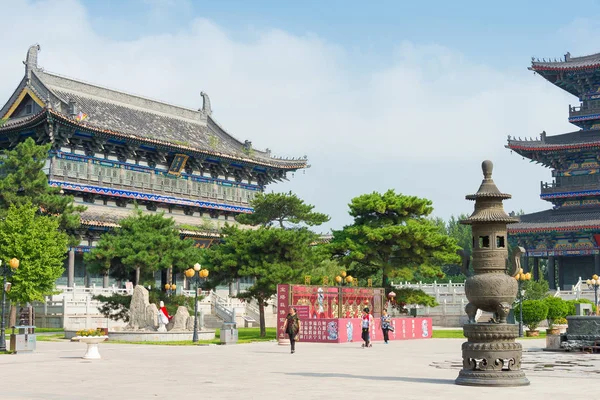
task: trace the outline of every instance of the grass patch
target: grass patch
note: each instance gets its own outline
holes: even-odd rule
[[[456,338],[465,339],[462,329],[450,330],[436,330],[434,329],[432,333],[432,338]]]
[[[64,329],[62,328],[36,328],[35,331],[37,333],[55,333],[64,332]]]
[[[63,333],[59,333],[57,334],[37,335],[36,336],[36,341],[41,342],[58,342],[67,340],[65,338]]]
[[[449,338],[466,339],[463,333],[463,329],[441,330],[436,330],[434,329],[432,333],[432,338]],[[545,338],[546,334],[545,330],[539,330],[539,336],[535,337],[529,337],[525,336],[520,339],[536,339]]]
[[[13,352],[8,350],[6,351],[0,351],[0,355],[4,355],[13,354]]]
[[[241,344],[257,342],[262,342],[276,340],[276,328],[266,328],[266,337],[260,337],[260,328],[238,328],[238,344]],[[178,346],[209,345],[207,344],[220,344],[220,329],[216,329],[215,334],[215,339],[211,340],[201,340],[197,343],[193,343],[192,341],[180,341],[160,342],[150,341],[134,342],[115,340],[110,340],[110,343],[121,344],[132,344],[155,345]]]

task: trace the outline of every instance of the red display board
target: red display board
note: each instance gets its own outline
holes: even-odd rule
[[[288,339],[283,327],[290,306],[295,307],[301,322],[300,340],[307,342],[334,343],[361,342],[361,327],[360,310],[366,306],[373,310],[374,320],[371,329],[370,336],[372,341],[382,341],[381,321],[379,317],[383,304],[382,292],[377,288],[348,288],[305,286],[299,285],[278,285],[278,338]],[[431,338],[432,332],[432,318],[420,318],[405,317],[405,318],[391,318],[391,325],[394,330],[389,332],[389,340],[418,339]],[[340,314],[350,317],[334,318],[329,316]],[[304,302],[309,304],[297,304]],[[341,310],[338,304],[342,304]]]

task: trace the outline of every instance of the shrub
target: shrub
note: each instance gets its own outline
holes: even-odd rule
[[[93,299],[103,302],[101,306],[98,307],[99,310],[105,317],[116,321],[121,320],[128,323],[130,318],[129,313],[129,309],[132,296],[129,295],[114,294],[109,296],[99,295],[93,296]]]
[[[421,305],[426,306],[434,307],[438,305],[438,304],[434,297],[427,294],[423,291],[419,289],[405,288],[400,289],[391,289],[396,295],[395,300],[397,304]],[[389,293],[389,289],[385,291]]]
[[[548,307],[547,319],[549,328],[551,329],[554,323],[554,319],[563,318],[567,316],[569,311],[569,307],[568,303],[564,300],[560,298],[556,297],[548,297],[543,300]]]
[[[586,299],[579,299],[575,300],[568,300],[566,301],[568,309],[566,316],[572,316],[576,315],[576,310],[575,305],[577,304],[581,304],[583,303],[592,305],[592,312],[596,314],[596,307],[593,303],[593,301]]]
[[[536,330],[540,322],[547,318],[548,312],[548,305],[544,301],[540,300],[524,300],[522,305],[523,309],[523,322],[531,331]]]
[[[566,325],[568,323],[567,319],[563,317],[564,318],[558,318],[554,319],[553,324],[562,325]]]

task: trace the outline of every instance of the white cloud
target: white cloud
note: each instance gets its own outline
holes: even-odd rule
[[[347,222],[347,204],[354,195],[393,188],[397,191],[433,199],[437,215],[444,217],[472,210],[472,205],[464,200],[464,195],[476,191],[481,180],[480,161],[489,158],[496,163],[495,179],[500,189],[514,195],[505,208],[532,211],[546,208],[550,205],[539,200],[539,180],[551,180],[549,170],[530,164],[504,148],[507,135],[536,136],[543,130],[555,134],[577,129],[567,123],[567,104],[576,100],[526,70],[529,60],[523,60],[523,70],[516,74],[506,72],[481,60],[467,58],[455,50],[433,45],[420,45],[400,40],[380,67],[358,71],[343,47],[311,35],[295,36],[283,31],[267,28],[250,31],[243,40],[233,39],[224,28],[201,17],[173,32],[118,41],[92,30],[86,9],[75,1],[54,1],[32,2],[13,1],[4,12],[0,36],[12,38],[4,42],[0,64],[0,102],[9,97],[22,76],[22,62],[29,44],[41,43],[40,64],[48,70],[111,87],[195,108],[201,107],[200,90],[210,93],[215,118],[237,138],[253,140],[255,147],[272,149],[275,155],[292,156],[308,155],[313,168],[295,174],[289,183],[268,188],[276,190],[292,190],[334,219],[327,227],[339,228]],[[22,29],[25,24],[37,29]]]

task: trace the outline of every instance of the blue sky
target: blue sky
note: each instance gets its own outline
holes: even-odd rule
[[[24,74],[22,62],[29,44],[38,43],[42,46],[39,62],[45,69],[75,78],[193,108],[201,107],[200,90],[210,94],[214,118],[239,140],[251,140],[256,148],[269,148],[278,156],[308,156],[312,167],[267,190],[291,190],[333,218],[322,230],[337,229],[350,222],[346,208],[352,196],[389,189],[434,200],[435,215],[444,218],[472,211],[472,204],[464,200],[464,195],[476,191],[481,179],[480,162],[486,158],[495,161],[494,179],[502,191],[514,194],[505,209],[532,212],[551,207],[539,199],[539,181],[551,181],[550,171],[505,150],[506,136],[537,137],[544,129],[550,136],[578,129],[567,122],[569,104],[577,104],[577,100],[527,70],[532,56],[559,58],[569,50],[573,56],[600,52],[600,4],[590,1],[578,1],[576,6],[560,1],[515,2],[448,1],[309,1],[55,0],[1,0],[3,13],[0,37],[7,37],[0,62],[0,103],[8,98]]]
[[[175,31],[198,17],[207,18],[227,29],[230,34],[242,39],[254,29],[277,28],[299,36],[314,35],[342,46],[354,55],[370,57],[356,61],[367,64],[385,62],[390,50],[401,40],[409,40],[416,43],[435,44],[455,49],[474,59],[495,63],[507,68],[523,68],[532,54],[540,57],[561,56],[565,47],[572,48],[576,43],[575,30],[578,25],[586,25],[600,17],[600,3],[596,1],[578,1],[576,6],[566,6],[565,1],[513,1],[493,2],[471,1],[404,1],[382,0],[373,2],[333,0],[279,1],[251,0],[192,1],[166,0],[108,0],[104,1],[84,0],[96,29],[109,37],[134,38],[151,33],[162,33]],[[587,46],[584,42],[581,46],[584,51]]]

